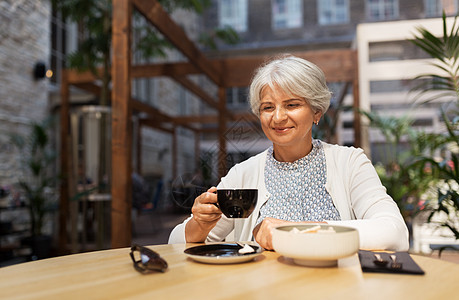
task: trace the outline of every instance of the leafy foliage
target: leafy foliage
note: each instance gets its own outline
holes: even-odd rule
[[[228,27],[221,28],[217,28],[212,31],[208,33],[203,33],[200,35],[199,42],[203,45],[215,50],[216,49],[218,48],[217,44],[217,40],[221,40],[226,42],[225,43],[233,45],[238,43],[239,41],[239,36],[235,30],[231,27],[227,26]]]
[[[97,66],[103,64],[106,60],[110,53],[111,31],[111,23],[112,9],[111,0],[53,0],[52,3],[55,9],[61,12],[63,20],[69,20],[75,22],[83,27],[85,32],[80,37],[78,50],[68,56],[68,67],[82,71],[90,70],[96,75],[100,75],[95,72]]]
[[[459,137],[457,133],[459,132],[459,117],[456,117],[453,121],[449,121],[444,114],[445,123],[447,130],[447,134],[442,137],[440,147],[450,149],[451,153],[450,160],[446,157],[439,161],[428,156],[421,156],[419,160],[420,165],[431,167],[432,175],[436,180],[438,186],[436,191],[437,195],[437,201],[430,204],[426,209],[431,211],[427,221],[431,222],[438,215],[443,215],[440,225],[446,227],[451,230],[457,239],[459,239],[459,229],[457,224],[459,216]]]
[[[144,58],[158,57],[165,58],[167,57],[167,50],[173,49],[173,45],[158,32],[155,28],[149,27],[144,27],[140,28],[138,27],[133,29],[139,37],[139,39],[136,43],[136,49],[139,50]]]
[[[418,27],[418,34],[412,42],[436,60],[431,64],[437,69],[438,73],[423,74],[417,77],[430,79],[415,88],[422,95],[430,92],[442,92],[433,95],[428,101],[446,96],[454,99],[455,104],[450,111],[441,111],[446,130],[444,134],[425,134],[419,145],[429,150],[418,157],[418,164],[424,167],[429,167],[437,187],[437,201],[429,204],[426,209],[431,211],[428,221],[432,221],[435,215],[443,215],[440,225],[448,228],[459,240],[459,230],[458,226],[459,214],[459,129],[459,35],[459,26],[456,16],[449,31],[446,16],[444,12],[442,17],[443,25],[443,37],[437,37],[423,27]],[[450,157],[444,156],[440,159],[434,159],[433,154],[437,150],[448,151]]]
[[[56,158],[56,154],[49,146],[49,140],[47,130],[51,125],[51,121],[47,120],[41,123],[33,123],[29,134],[25,136],[19,135],[11,135],[11,143],[17,147],[21,154],[21,163],[24,171],[23,178],[19,181],[19,185],[25,193],[31,221],[31,232],[33,236],[41,236],[46,213],[55,208],[55,203],[50,200],[50,195],[49,191],[56,183],[56,176],[50,174],[50,166],[54,164]]]
[[[396,202],[405,218],[409,217],[416,213],[419,209],[419,203],[423,195],[427,190],[432,179],[428,172],[426,173],[424,167],[415,159],[420,152],[423,146],[413,146],[418,144],[418,140],[424,140],[423,134],[415,131],[411,126],[413,122],[408,116],[399,118],[392,116],[382,116],[374,112],[367,112],[361,111],[360,113],[364,115],[369,119],[371,127],[378,128],[384,136],[386,141],[385,149],[386,159],[384,164],[380,163],[376,165],[376,169],[380,178],[388,193]],[[402,142],[404,138],[411,147],[407,150],[400,150],[399,146]]]
[[[438,72],[423,74],[414,79],[420,82],[413,90],[419,92],[418,97],[428,94],[431,96],[423,103],[442,98],[447,101],[452,101],[449,111],[442,111],[442,117],[445,127],[445,132],[437,133],[428,133],[412,129],[412,121],[407,117],[398,118],[392,117],[381,117],[374,113],[361,112],[370,119],[370,125],[380,129],[387,142],[388,164],[377,169],[382,181],[389,193],[398,204],[405,216],[410,209],[415,213],[418,209],[429,212],[428,222],[439,222],[439,225],[448,228],[459,239],[459,230],[458,226],[459,216],[459,119],[458,115],[459,109],[459,42],[457,18],[455,18],[451,30],[447,30],[446,17],[443,13],[443,37],[437,37],[423,27],[417,27],[418,35],[411,41],[436,60],[432,64]],[[406,139],[409,149],[405,151],[396,150],[402,138]],[[429,199],[428,193],[433,188],[434,196]]]
[[[439,96],[459,96],[459,40],[459,24],[457,24],[457,17],[455,18],[450,30],[448,31],[445,12],[443,15],[443,37],[437,37],[423,27],[417,27],[418,34],[412,42],[436,60],[431,64],[440,72],[419,75],[416,79],[428,79],[413,88],[423,94],[430,92],[435,91],[444,92]],[[429,99],[428,101],[439,98],[438,95]]]

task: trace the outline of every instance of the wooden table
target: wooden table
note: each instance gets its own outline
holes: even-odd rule
[[[457,281],[459,277],[459,265],[432,258],[413,255],[414,260],[424,269],[426,275],[413,275],[362,273],[357,255],[340,260],[338,266],[333,268],[312,268],[295,265],[289,260],[274,252],[265,252],[253,261],[247,263],[228,265],[213,265],[194,262],[183,253],[184,249],[192,245],[178,244],[174,245],[159,245],[150,247],[160,254],[169,263],[169,269],[164,273],[155,273],[143,275],[134,270],[128,248],[92,252],[59,257],[20,264],[0,269],[0,299],[392,299],[459,299],[459,290]]]

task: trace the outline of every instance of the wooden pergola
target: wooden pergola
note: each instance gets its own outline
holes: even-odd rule
[[[226,109],[226,89],[230,87],[245,87],[249,85],[254,71],[269,56],[251,56],[216,59],[208,59],[187,36],[181,27],[175,23],[156,0],[113,0],[112,55],[112,92],[111,96],[112,134],[111,154],[112,164],[116,169],[112,168],[111,181],[111,248],[131,246],[131,223],[132,191],[131,174],[133,169],[132,162],[132,121],[133,111],[141,112],[149,116],[140,122],[140,126],[147,126],[170,133],[175,137],[175,126],[182,126],[199,133],[200,129],[195,124],[213,123],[217,125],[219,148],[218,170],[225,170],[226,144],[224,135],[229,121],[242,119],[256,121],[255,117],[249,113],[237,115]],[[183,86],[217,112],[211,115],[181,116],[175,117],[131,97],[131,83],[133,79],[150,77],[167,76]],[[131,21],[133,8],[137,10],[168,39],[187,58],[188,62],[139,65],[131,65]],[[317,51],[297,52],[291,54],[313,61],[324,71],[328,82],[346,82],[353,86],[354,109],[359,107],[357,54],[355,50],[341,49]],[[61,98],[61,172],[67,175],[70,169],[68,156],[69,150],[69,87],[73,85],[95,94],[99,93],[100,89],[95,83],[95,76],[91,73],[80,73],[70,70],[65,70],[62,75]],[[66,224],[69,207],[69,181],[63,178],[61,186],[59,249],[65,252],[67,240]],[[186,76],[196,74],[204,74],[218,87],[218,100],[211,96]],[[354,117],[355,146],[359,146],[361,138],[360,117]],[[176,144],[172,143],[174,170],[176,169],[175,162]]]

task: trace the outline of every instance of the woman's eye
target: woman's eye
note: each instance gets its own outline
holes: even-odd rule
[[[273,107],[271,106],[263,106],[259,109],[262,111],[268,111],[273,109]]]
[[[290,103],[292,104],[288,104],[287,107],[290,108],[294,108],[299,106],[299,104],[295,103]]]

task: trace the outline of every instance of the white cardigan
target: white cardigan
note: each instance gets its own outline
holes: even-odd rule
[[[325,153],[327,169],[327,175],[326,189],[329,193],[341,217],[341,221],[326,221],[330,224],[342,225],[356,228],[359,232],[361,249],[386,249],[404,251],[409,249],[408,231],[405,223],[395,202],[386,192],[371,162],[366,156],[362,149],[333,145],[322,142]],[[257,188],[259,192],[257,205],[251,216],[245,219],[228,219],[223,215],[216,225],[211,231],[206,240],[210,242],[226,240],[243,241],[253,240],[252,232],[259,214],[260,209],[270,196],[265,186],[264,170],[265,166],[267,150],[231,168],[227,175],[222,178],[217,188]],[[169,238],[169,243],[185,243],[185,225],[191,217],[176,226],[172,231]]]

